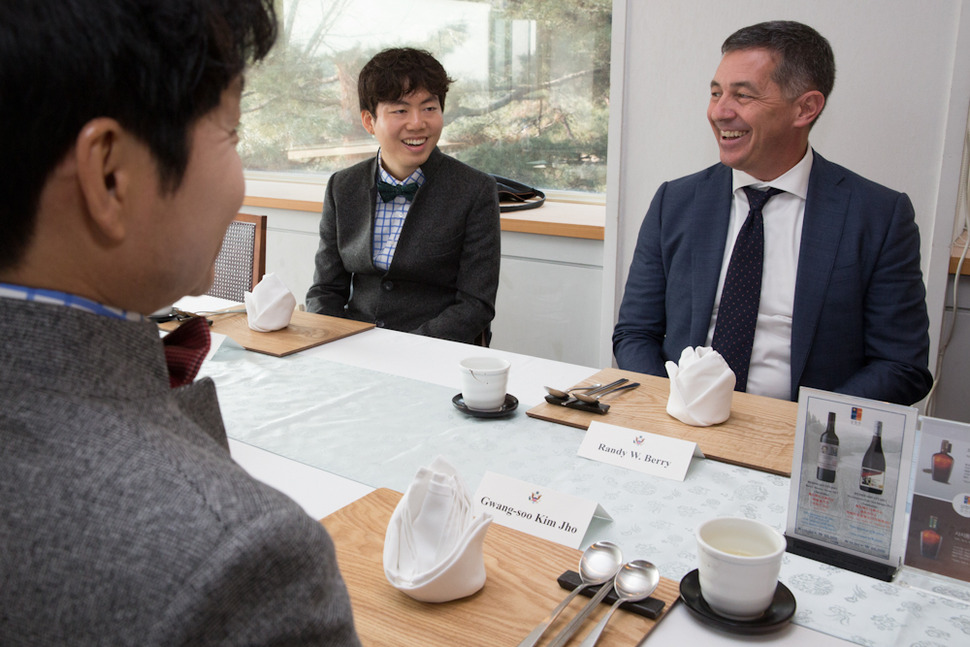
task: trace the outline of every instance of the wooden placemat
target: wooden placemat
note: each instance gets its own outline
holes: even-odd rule
[[[374,328],[374,323],[365,323],[348,319],[295,310],[289,324],[286,328],[270,332],[256,332],[249,327],[247,315],[243,312],[237,313],[208,315],[212,322],[211,331],[227,336],[248,350],[281,357],[353,335]],[[170,322],[159,326],[165,330],[173,330],[178,325]]]
[[[350,594],[357,631],[364,646],[402,645],[411,646],[516,646],[568,593],[557,585],[557,577],[565,571],[577,569],[581,552],[492,523],[483,544],[487,579],[483,589],[469,597],[441,604],[418,602],[392,587],[386,579],[383,569],[384,535],[392,513],[402,495],[390,489],[379,489],[321,520],[335,542],[339,564]],[[656,621],[618,609],[598,644],[605,647],[636,645],[666,614],[679,597],[679,584],[663,577],[654,597],[665,601],[664,613]],[[546,644],[588,599],[578,595],[547,631],[540,646]],[[609,608],[602,603],[585,623],[571,643],[577,645]],[[629,559],[650,557],[633,555]]]
[[[605,415],[590,413],[544,402],[526,412],[532,417],[585,429],[595,420],[605,423],[695,442],[707,458],[786,476],[791,474],[797,411],[797,403],[744,393],[734,393],[731,414],[726,422],[708,427],[694,427],[681,422],[665,412],[669,393],[669,379],[610,368],[602,370],[581,383],[585,385],[599,383],[606,384],[623,376],[642,385],[638,388],[606,396],[603,401],[611,406]]]

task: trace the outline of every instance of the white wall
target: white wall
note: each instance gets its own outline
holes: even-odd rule
[[[610,336],[642,218],[658,185],[717,162],[717,147],[706,120],[710,79],[719,63],[721,42],[737,28],[765,20],[792,19],[812,25],[831,42],[836,58],[837,76],[834,90],[810,141],[820,154],[878,182],[911,195],[922,237],[922,263],[927,289],[933,355],[938,341],[968,104],[970,100],[970,12],[964,0],[816,0],[797,2],[790,0],[615,0],[609,170],[602,335],[599,353],[602,366],[611,361]]]

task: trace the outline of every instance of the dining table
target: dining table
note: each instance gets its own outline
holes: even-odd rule
[[[283,356],[252,351],[220,334],[199,374],[215,381],[233,456],[250,473],[292,497],[331,532],[354,608],[355,620],[364,645],[516,645],[567,592],[555,581],[559,573],[576,569],[581,549],[604,539],[620,545],[625,560],[644,559],[657,564],[668,596],[662,617],[654,621],[620,610],[600,645],[673,644],[733,645],[760,642],[794,645],[950,645],[970,642],[970,585],[905,567],[888,583],[787,552],[779,578],[798,603],[790,620],[762,630],[712,621],[678,598],[679,585],[696,567],[695,528],[706,519],[727,515],[758,519],[784,533],[791,481],[783,464],[774,459],[769,467],[747,464],[717,455],[693,458],[683,481],[653,476],[577,455],[586,432],[583,422],[558,420],[548,414],[545,386],[564,388],[589,382],[612,367],[588,367],[494,349],[375,328]],[[493,522],[485,540],[486,582],[481,592],[461,600],[439,604],[417,602],[391,586],[380,569],[383,532],[394,504],[409,487],[417,471],[441,456],[454,466],[473,493],[488,471],[598,503],[610,518],[593,517],[578,549],[539,539]],[[792,444],[798,409],[794,403],[743,394],[732,403],[732,419],[704,431],[716,442],[718,430],[749,446],[749,454]],[[511,362],[508,389],[518,406],[503,417],[484,418],[467,415],[452,402],[460,392],[459,361],[472,356],[499,356]],[[663,399],[665,379],[643,376],[645,386],[611,398],[611,411],[595,419],[614,424],[697,438],[696,431],[670,417],[652,400]],[[207,296],[180,301],[183,310],[213,310],[231,305]],[[623,399],[633,394],[629,410],[639,401],[643,416],[624,413]]]

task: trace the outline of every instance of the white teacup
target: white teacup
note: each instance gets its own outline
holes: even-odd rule
[[[510,364],[508,360],[496,357],[474,357],[465,359],[460,362],[462,393],[463,401],[469,409],[481,411],[495,411],[501,409],[505,401]]]
[[[776,591],[781,562],[786,546],[785,538],[775,529],[759,521],[741,518],[723,517],[701,523],[696,532],[699,562],[698,566],[701,595],[714,612],[728,618],[738,620],[756,619],[768,609]]]

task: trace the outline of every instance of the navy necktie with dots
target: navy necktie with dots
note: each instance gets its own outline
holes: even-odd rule
[[[762,209],[771,197],[783,192],[775,187],[762,191],[749,187],[743,187],[749,202],[749,214],[738,235],[733,249],[721,295],[712,343],[712,347],[722,355],[736,376],[735,391],[746,391],[750,359],[760,300],[764,251],[764,230]]]

